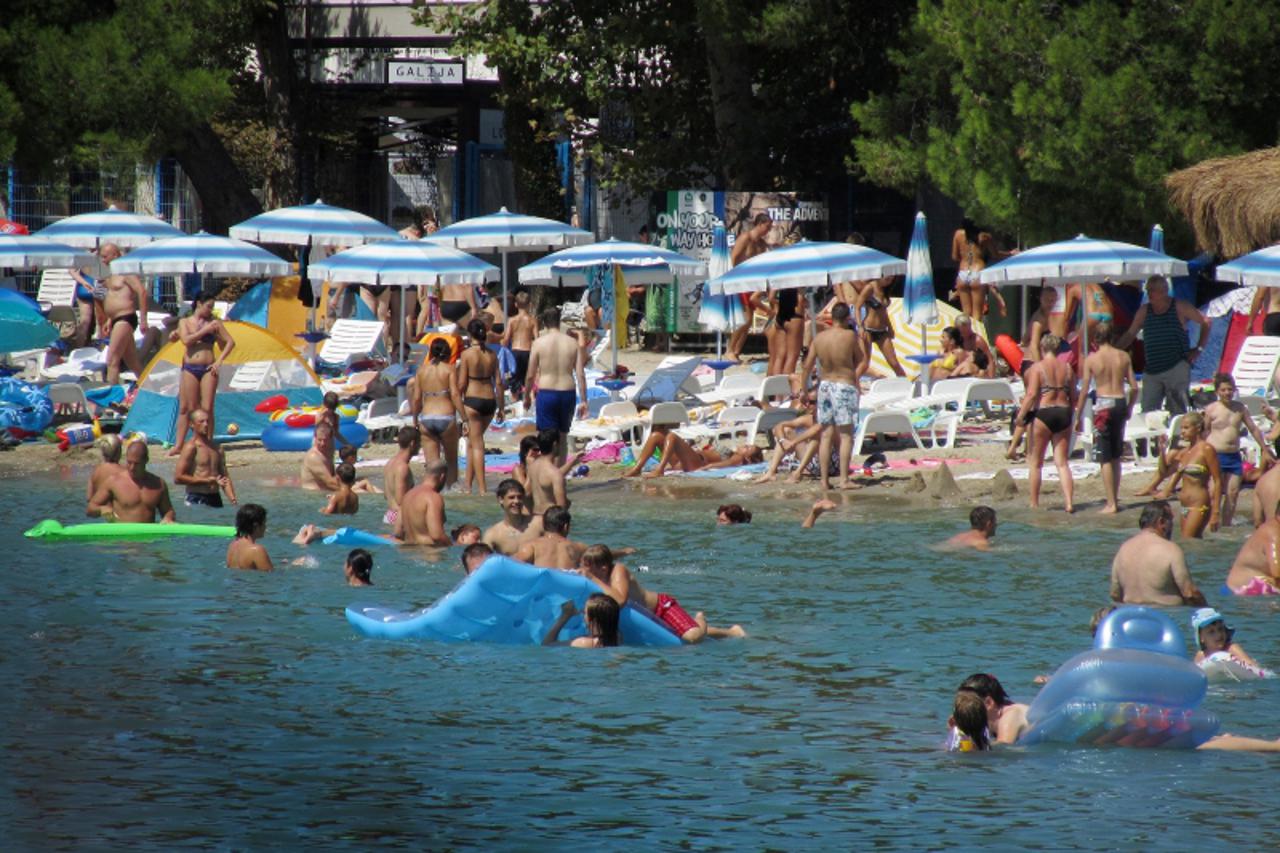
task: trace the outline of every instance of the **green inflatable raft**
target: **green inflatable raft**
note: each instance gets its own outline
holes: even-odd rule
[[[46,519],[25,532],[25,537],[52,542],[71,541],[127,540],[136,541],[183,536],[221,537],[226,538],[235,537],[234,526],[182,523],[165,524],[133,523],[88,523],[65,526],[53,519]]]

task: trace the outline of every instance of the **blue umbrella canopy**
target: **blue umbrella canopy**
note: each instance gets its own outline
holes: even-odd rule
[[[620,266],[628,284],[668,284],[676,276],[696,280],[705,279],[707,275],[706,264],[673,251],[652,245],[621,241],[611,238],[605,241],[561,250],[520,268],[518,272],[520,282],[529,285],[553,285],[560,284],[579,287],[588,284],[588,268],[601,266]]]
[[[498,268],[462,251],[420,240],[397,239],[393,241],[375,243],[340,252],[310,266],[307,275],[314,281],[352,282],[378,286],[408,287],[424,284],[480,284],[499,280]]]
[[[740,299],[736,296],[712,294],[708,288],[704,288],[701,299],[698,322],[710,329],[720,332],[733,330],[745,323],[745,310]],[[717,222],[714,228],[711,255],[708,267],[708,274],[711,279],[719,278],[730,270],[730,256],[726,230],[722,222]]]
[[[781,247],[749,259],[710,283],[714,293],[732,294],[792,288],[818,287],[843,281],[868,279],[905,273],[908,269],[905,261],[866,246],[843,243],[802,241],[793,245]]]
[[[197,274],[219,276],[267,277],[288,275],[290,264],[258,246],[231,238],[200,232],[193,235],[183,235],[151,244],[135,250],[111,263],[112,274],[163,275]]]
[[[1232,282],[1249,286],[1280,287],[1280,245],[1258,250],[1216,267],[1216,277],[1217,281]]]
[[[926,218],[923,212],[918,212],[915,218],[908,254],[904,297],[906,318],[911,325],[927,326],[936,322],[938,317],[937,302],[933,279],[928,239]]]
[[[983,270],[979,280],[984,284],[1055,284],[1091,281],[1141,279],[1153,275],[1186,275],[1188,270],[1185,262],[1155,251],[1128,243],[1090,238],[1082,234],[1073,239],[1040,246],[1010,257]]]
[[[394,229],[362,213],[316,201],[311,204],[280,208],[257,215],[234,226],[229,231],[229,235],[236,239],[254,242],[304,246],[356,246],[374,242],[398,239],[400,235]]]
[[[1153,251],[1161,254],[1165,254],[1164,243],[1164,231],[1161,225],[1155,224],[1152,229],[1149,244],[1149,248]]]
[[[425,241],[458,249],[497,252],[508,250],[532,251],[542,248],[549,249],[587,244],[594,239],[590,232],[554,220],[510,212],[504,206],[496,213],[470,218],[448,226],[421,238]]]
[[[97,250],[103,243],[112,243],[122,248],[138,247],[157,241],[182,236],[183,232],[157,217],[120,210],[113,205],[102,211],[67,217],[38,231],[35,236],[57,241],[72,246]]]
[[[14,352],[45,347],[58,337],[58,332],[39,312],[18,301],[4,299],[0,304],[0,352]]]
[[[66,244],[40,237],[23,235],[0,234],[0,268],[27,269],[47,267],[67,268],[85,266],[92,262],[92,255]]]

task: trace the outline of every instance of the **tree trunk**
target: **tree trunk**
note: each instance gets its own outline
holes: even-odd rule
[[[225,234],[231,226],[261,212],[262,208],[252,192],[248,181],[238,168],[211,126],[206,123],[184,130],[181,147],[173,154],[191,181],[201,201],[203,214],[203,228],[211,233]]]
[[[738,6],[721,0],[698,0],[697,19],[705,38],[709,84],[716,132],[722,157],[720,170],[723,186],[744,190],[768,189],[768,167],[763,158],[763,146],[756,145],[761,130],[753,119],[753,94],[748,54],[740,29],[751,20],[749,13]]]
[[[298,67],[290,46],[285,3],[264,5],[254,22],[254,43],[266,107],[266,122],[275,134],[274,146],[280,153],[280,168],[269,169],[263,189],[265,206],[272,209],[299,203],[298,182],[302,163],[299,145],[301,106],[298,102],[299,88],[297,84]]]

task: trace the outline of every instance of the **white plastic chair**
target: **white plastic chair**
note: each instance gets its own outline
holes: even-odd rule
[[[771,410],[757,410],[757,415],[746,434],[745,443],[749,445],[754,445],[761,434],[768,436],[772,435],[772,430],[779,425],[797,416],[796,411],[784,409],[773,409]]]
[[[605,404],[602,408],[599,416],[602,418],[632,418],[639,417],[639,412],[635,404],[630,401],[617,401]]]
[[[371,435],[393,431],[397,431],[409,421],[400,414],[400,402],[394,397],[385,397],[373,400],[361,410],[356,421],[364,425]]]
[[[767,377],[760,382],[757,398],[763,408],[767,409],[774,408],[789,408],[789,405],[775,406],[772,399],[778,397],[783,398],[784,402],[789,404],[789,399],[793,393],[790,376],[786,375],[775,375]]]
[[[724,408],[717,414],[715,422],[700,425],[707,436],[712,440],[726,439],[731,441],[741,434],[745,439],[754,433],[753,427],[762,411],[758,408],[753,406],[737,406]]]
[[[247,362],[237,365],[227,385],[228,390],[243,391],[255,391],[262,390],[274,363],[268,360]]]
[[[85,394],[83,387],[73,382],[58,382],[48,386],[48,395],[56,413],[60,415],[81,414],[91,417],[94,409]]]
[[[327,365],[344,367],[353,360],[370,356],[381,340],[385,324],[380,321],[368,321],[349,319],[339,319],[334,322],[317,355],[318,362]]]
[[[701,363],[701,358],[696,356],[687,358],[671,357],[663,360],[658,366],[633,393],[628,394],[627,398],[638,406],[658,404],[675,401],[683,394],[696,399],[700,389],[696,380],[692,380],[692,373]]]
[[[75,293],[77,283],[68,269],[45,269],[41,276],[36,299],[52,323],[75,322],[78,318],[75,303]]]
[[[1280,337],[1262,336],[1246,337],[1242,344],[1231,372],[1241,399],[1252,396],[1268,397],[1273,389],[1275,373],[1280,361]]]
[[[739,405],[755,398],[760,386],[760,380],[758,376],[749,372],[726,375],[712,391],[699,395],[706,402],[723,402],[729,405]]]
[[[863,442],[868,433],[875,434],[886,433],[909,434],[917,447],[921,450],[925,449],[919,435],[911,421],[909,414],[905,411],[881,410],[860,415],[858,426],[854,439],[852,453],[855,457],[860,454]]]

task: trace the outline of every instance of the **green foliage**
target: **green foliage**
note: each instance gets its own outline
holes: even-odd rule
[[[1276,143],[1280,69],[1280,0],[1243,3],[1236,0],[1152,0],[1142,3],[1095,0],[1068,4],[1038,0],[921,0],[912,25],[891,57],[899,75],[896,82],[851,109],[860,131],[854,141],[855,163],[872,181],[909,192],[926,180],[959,202],[970,215],[1034,243],[1068,237],[1080,231],[1141,241],[1151,223],[1167,218],[1169,211],[1161,180],[1168,172],[1208,157]]]

